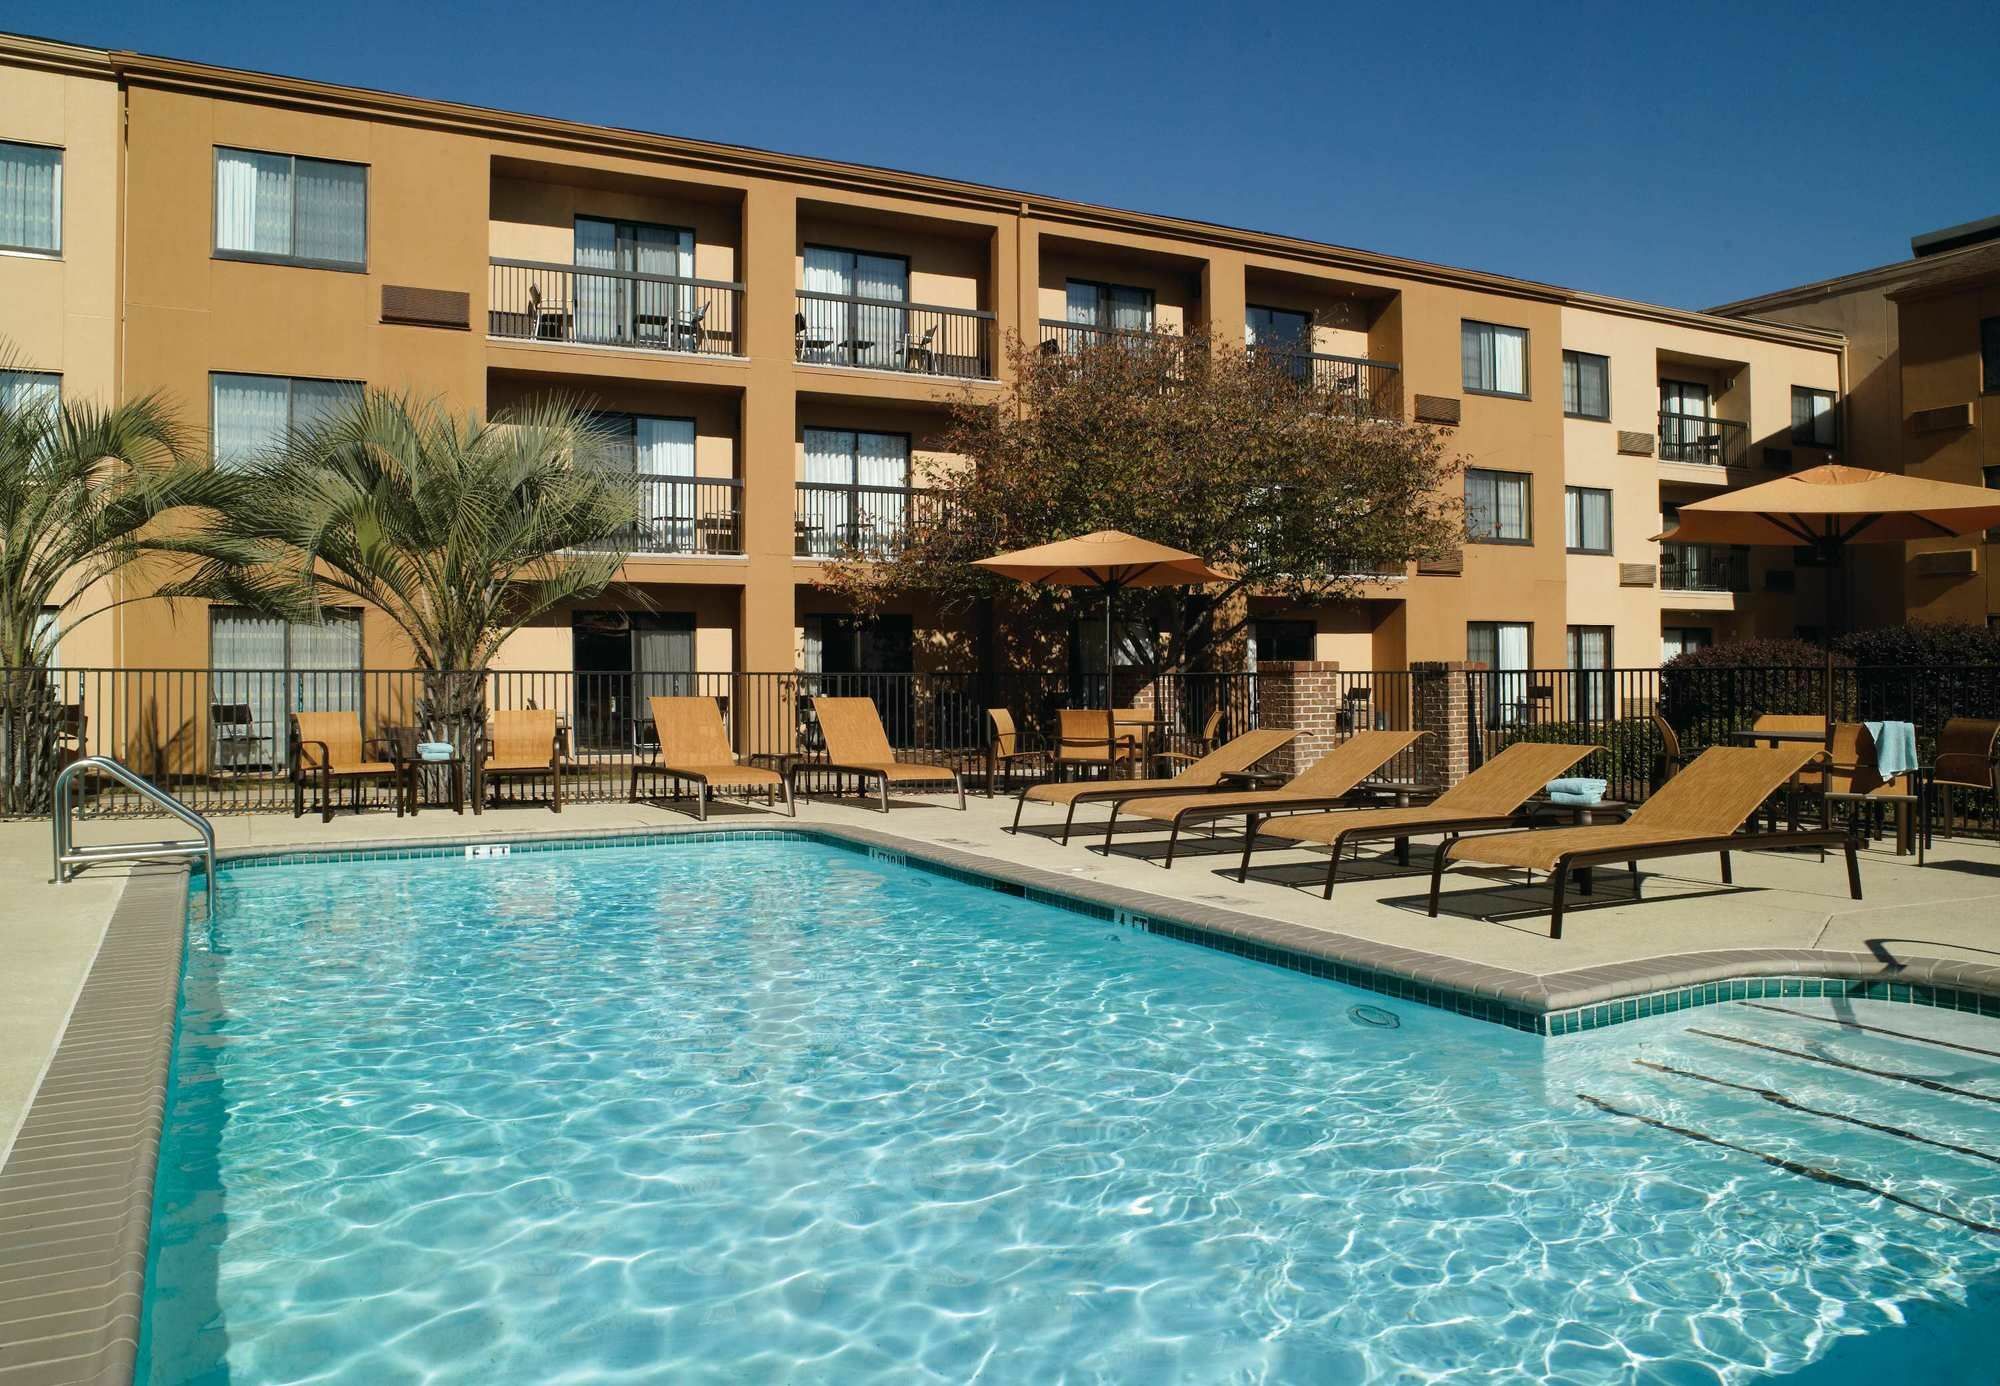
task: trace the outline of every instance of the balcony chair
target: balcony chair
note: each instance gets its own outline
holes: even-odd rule
[[[808,363],[830,364],[831,352],[836,343],[834,338],[817,335],[809,328],[805,314],[795,312],[795,351],[797,361]]]
[[[547,777],[550,781],[550,807],[555,814],[562,811],[562,736],[554,709],[499,709],[491,712],[486,732],[481,736],[472,767],[474,804],[484,807],[488,786],[507,779]]]
[[[905,334],[901,353],[904,370],[909,372],[936,373],[936,354],[933,344],[939,329],[934,323],[920,335]]]
[[[358,713],[350,712],[299,712],[291,715],[289,725],[291,775],[294,788],[294,818],[304,816],[308,784],[316,788],[323,823],[332,821],[334,788],[342,782],[352,786],[354,811],[362,810],[360,789],[364,782],[390,781],[397,817],[403,816],[409,773],[393,740],[384,737],[364,738]]]
[[[711,305],[704,303],[693,311],[678,315],[671,327],[671,341],[675,349],[699,353],[704,334],[704,324]]]

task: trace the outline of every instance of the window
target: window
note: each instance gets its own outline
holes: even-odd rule
[[[1530,711],[1528,675],[1530,664],[1531,626],[1525,623],[1475,622],[1467,624],[1467,662],[1484,664],[1490,672],[1482,679],[1486,718],[1489,725],[1510,724],[1528,719]]]
[[[1662,631],[1662,663],[1683,653],[1710,647],[1713,643],[1713,632],[1707,628],[1685,627],[1665,627]]]
[[[695,692],[695,619],[690,613],[603,611],[578,611],[571,614],[572,735],[579,748],[626,751],[658,749],[657,728],[648,736],[651,697],[692,696]]]
[[[802,351],[809,343],[824,354],[824,363],[892,369],[903,361],[908,328],[908,312],[888,305],[909,299],[909,261],[905,258],[808,244],[804,249],[804,289],[808,295],[825,294],[873,302],[843,302],[836,299],[809,297],[804,300],[805,327],[800,337]]]
[[[1254,622],[1252,629],[1252,668],[1273,661],[1310,661],[1315,657],[1316,627],[1314,621],[1291,619],[1262,619]]]
[[[2000,317],[1982,319],[1980,326],[1980,348],[1982,363],[1982,393],[2000,393]]]
[[[1607,489],[1568,487],[1565,494],[1566,512],[1566,547],[1573,553],[1606,554],[1611,553],[1611,492]]]
[[[1527,370],[1527,330],[1466,320],[1462,324],[1463,387],[1470,392],[1525,398],[1528,393]]]
[[[0,142],[0,249],[55,254],[61,253],[62,150],[13,142]]]
[[[799,488],[798,552],[812,556],[829,556],[849,549],[880,550],[901,534],[908,514],[911,439],[908,435],[837,429],[805,428],[804,433],[804,478]]]
[[[641,480],[639,535],[635,546],[639,552],[676,554],[696,552],[704,501],[715,504],[715,492],[703,495],[696,480],[696,429],[694,419],[598,413],[594,419],[612,438],[610,466],[636,474]]]
[[[1283,353],[1309,352],[1311,348],[1312,325],[1310,315],[1305,312],[1256,306],[1246,308],[1246,342],[1248,346]]]
[[[285,763],[291,713],[361,709],[361,623],[357,610],[330,610],[318,624],[293,623],[234,608],[210,608],[213,693],[211,756],[215,771],[279,768]]]
[[[221,147],[216,148],[215,243],[218,256],[305,265],[360,269],[366,265],[366,166]]]
[[[1608,395],[1608,356],[1566,350],[1563,354],[1564,372],[1564,412],[1571,417],[1601,421],[1609,418]]]
[[[53,407],[59,404],[61,375],[55,373],[14,370],[0,370],[0,407],[12,412],[35,406]]]
[[[1831,392],[1795,386],[1791,390],[1792,414],[1791,440],[1794,445],[1832,449],[1838,446],[1835,395]]]
[[[1711,416],[1710,388],[1704,383],[1662,379],[1660,383],[1660,437],[1659,456],[1661,460],[1709,463],[1718,461]]]
[[[694,231],[684,228],[576,215],[573,225],[573,262],[576,267],[575,338],[582,342],[687,347],[694,306],[694,287],[689,284],[669,281],[691,279],[694,265]],[[583,273],[589,270],[604,270],[604,274]],[[698,329],[691,340],[700,343]]]
[[[1570,626],[1567,631],[1567,650],[1568,666],[1571,671],[1571,717],[1584,721],[1601,720],[1609,716],[1612,705],[1612,628],[1599,626]]]
[[[815,614],[804,616],[800,673],[818,675],[909,673],[914,667],[914,633],[912,617],[895,615],[866,618],[847,615]],[[838,679],[829,679],[817,686],[838,689]],[[871,687],[851,691],[877,693],[882,690]],[[894,698],[891,694],[891,713],[894,721]]]
[[[1154,296],[1151,290],[1138,287],[1072,279],[1066,282],[1066,320],[1069,324],[1119,331],[1148,331],[1154,325]]]
[[[290,431],[314,425],[338,408],[359,399],[363,388],[360,382],[238,374],[211,374],[212,413],[211,418],[212,455],[217,465],[240,465],[253,459],[257,454],[282,442]]]
[[[1531,477],[1527,474],[1471,469],[1466,472],[1465,507],[1468,539],[1480,542],[1509,543],[1531,543],[1530,502]]]

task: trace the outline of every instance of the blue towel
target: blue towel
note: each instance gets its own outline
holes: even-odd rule
[[[451,743],[435,742],[419,743],[416,749],[420,759],[428,761],[446,761],[452,758],[454,749]]]
[[[1570,777],[1550,781],[1546,787],[1546,793],[1553,802],[1571,805],[1593,805],[1601,801],[1607,787],[1607,781],[1602,779],[1579,777]]]
[[[1873,721],[1864,723],[1875,743],[1878,775],[1885,780],[1916,770],[1918,765],[1913,723],[1901,721]]]

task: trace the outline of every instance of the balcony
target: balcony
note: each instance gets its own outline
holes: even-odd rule
[[[743,554],[741,481],[724,478],[689,478],[642,475],[634,478],[639,485],[640,520],[630,529],[586,548],[598,552],[624,552],[636,557],[673,556],[722,556]]]
[[[1661,411],[1659,415],[1659,459],[1663,462],[1689,463],[1725,467],[1745,466],[1748,446],[1748,424],[1700,415]]]
[[[855,555],[878,558],[893,555],[912,519],[928,519],[934,512],[936,498],[921,488],[874,486],[842,483],[798,482],[796,486],[795,519],[796,550],[797,556],[825,558]]]
[[[1686,593],[1741,593],[1750,590],[1748,549],[1702,545],[1663,544],[1661,555],[1661,585],[1663,590]]]
[[[742,284],[512,259],[490,261],[489,336],[499,338],[716,356],[741,355]]]
[[[993,379],[994,314],[983,311],[800,290],[797,294],[795,359],[802,364],[826,365],[960,379]]]
[[[1272,351],[1269,356],[1299,383],[1322,394],[1341,411],[1368,418],[1398,418],[1401,413],[1400,371],[1397,363],[1337,355],[1291,351]]]
[[[1139,350],[1151,347],[1158,339],[1152,330],[1107,327],[1088,323],[1077,323],[1054,319],[1041,319],[1040,350],[1047,355],[1078,355],[1095,348],[1119,344]]]

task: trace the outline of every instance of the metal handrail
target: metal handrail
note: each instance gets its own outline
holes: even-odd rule
[[[55,881],[62,884],[74,879],[76,867],[102,861],[201,856],[204,860],[207,901],[211,918],[215,908],[216,873],[215,836],[209,820],[172,795],[109,756],[86,756],[71,762],[58,774],[52,793],[51,809]],[[73,837],[75,799],[71,788],[74,780],[87,769],[101,772],[170,813],[195,830],[199,839],[77,847]]]

